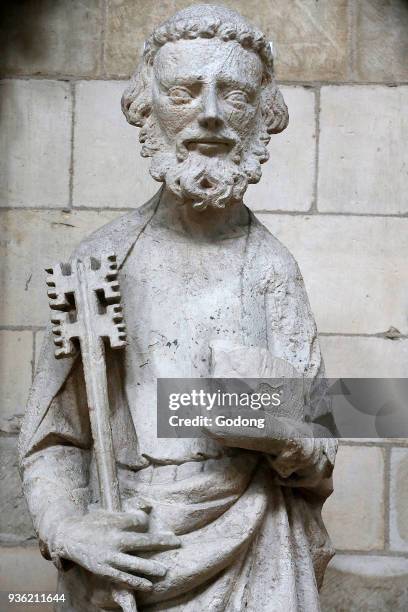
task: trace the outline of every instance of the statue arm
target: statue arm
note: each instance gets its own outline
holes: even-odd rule
[[[89,501],[89,467],[92,442],[90,432],[84,383],[79,359],[77,360],[59,390],[44,409],[44,413],[30,432],[25,431],[27,442],[21,450],[20,469],[23,482],[23,488],[36,531],[38,535],[42,554],[48,559],[52,559],[58,568],[62,568],[61,560],[54,552],[54,541],[56,529],[61,520],[71,516],[78,516],[86,513]],[[40,362],[30,395],[31,401],[43,397],[46,403],[47,390],[44,386],[46,380],[51,381],[55,371],[50,370],[44,382],[41,375],[45,366]]]
[[[287,254],[283,265],[275,271],[266,296],[266,303],[269,349],[273,356],[287,361],[305,378],[306,400],[304,407],[303,423],[287,423],[288,438],[276,455],[268,454],[268,460],[282,485],[308,489],[326,498],[332,491],[332,473],[337,450],[336,429],[332,415],[330,398],[327,394],[327,383],[318,338],[316,326],[300,271],[297,264],[291,255]],[[300,433],[304,426],[307,430],[305,437]],[[292,428],[295,435],[289,436]]]

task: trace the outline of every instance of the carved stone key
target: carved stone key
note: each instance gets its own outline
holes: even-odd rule
[[[115,462],[109,413],[109,405],[104,340],[108,340],[112,349],[126,347],[126,331],[120,301],[120,296],[116,258],[114,254],[102,255],[97,259],[92,257],[75,259],[67,264],[59,264],[46,270],[48,274],[46,282],[49,288],[48,293],[51,308],[56,358],[62,358],[75,354],[79,340],[85,380],[91,429],[93,438],[101,499],[101,503],[104,509],[114,512],[121,512],[121,502]],[[136,612],[137,608],[134,593],[130,590],[113,587],[113,598],[125,612]]]

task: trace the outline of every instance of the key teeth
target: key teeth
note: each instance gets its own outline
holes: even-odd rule
[[[55,357],[58,359],[75,355],[76,351],[75,347],[71,340],[67,340],[60,338],[55,338],[54,342],[58,348],[55,351]]]
[[[115,324],[120,324],[123,320],[123,315],[122,308],[120,304],[112,304],[107,307],[106,314],[107,312],[107,314]]]
[[[110,345],[112,349],[118,349],[127,346],[127,344],[126,340],[118,339],[114,339],[116,340],[110,341]]]
[[[107,272],[106,279],[108,283],[117,282],[119,286],[118,280],[118,271],[116,270],[111,270]]]
[[[55,356],[58,360],[59,359],[73,355],[73,351],[64,347],[63,348],[59,348],[55,350]]]
[[[65,297],[61,299],[58,295],[56,296],[58,297],[49,299],[49,305],[51,309],[51,310],[66,311],[69,309],[69,304],[66,300]]]

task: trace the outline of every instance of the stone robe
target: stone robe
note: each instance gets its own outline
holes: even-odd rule
[[[162,440],[156,437],[156,377],[203,377],[211,374],[211,346],[216,339],[232,347],[268,352],[294,366],[309,382],[308,400],[302,419],[330,429],[333,425],[320,380],[323,370],[315,326],[299,270],[291,255],[248,210],[249,225],[216,245],[193,244],[187,236],[171,234],[154,221],[161,193],[144,206],[104,227],[81,244],[75,256],[112,252],[117,253],[129,344],[125,351],[107,351],[111,423],[123,505],[129,512],[141,497],[151,505],[151,530],[174,531],[182,541],[181,549],[148,554],[169,567],[166,577],[155,582],[152,594],[137,594],[138,610],[236,612],[240,611],[309,612],[319,609],[318,592],[327,563],[334,552],[321,519],[321,507],[331,488],[328,479],[310,488],[294,475],[282,480],[273,469],[273,460],[260,453],[224,447],[210,438]],[[59,567],[59,590],[67,595],[61,610],[95,612],[111,605],[109,584],[79,567],[54,555],[46,527],[60,518],[97,509],[99,500],[81,361],[77,357],[56,361],[50,331],[44,342],[20,438],[21,465],[24,488],[43,554]],[[333,439],[316,439],[332,464],[337,446]],[[205,265],[212,256],[216,265]]]

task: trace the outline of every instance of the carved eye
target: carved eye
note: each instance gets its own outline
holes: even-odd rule
[[[184,104],[190,102],[193,98],[192,94],[186,87],[177,86],[172,88],[168,91],[168,95],[174,104]]]
[[[238,107],[240,107],[248,103],[248,98],[247,94],[243,91],[239,90],[235,90],[233,91],[228,93],[226,97],[226,100],[234,105]]]

